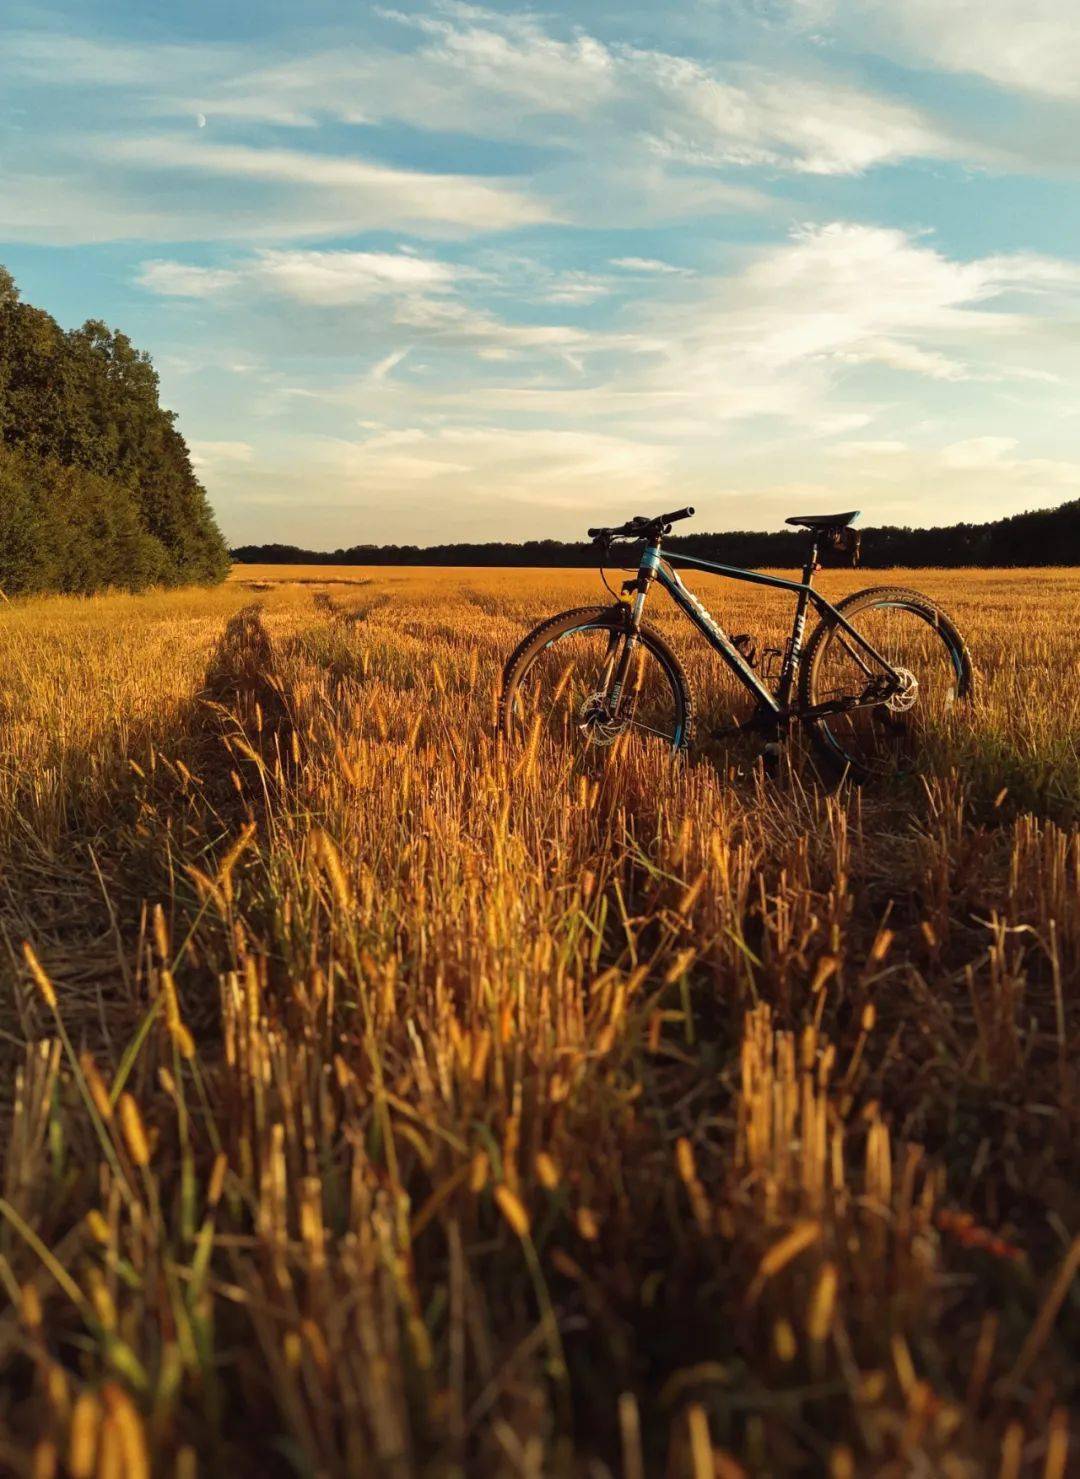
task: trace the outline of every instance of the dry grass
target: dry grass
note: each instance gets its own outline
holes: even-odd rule
[[[824,794],[796,752],[776,784],[763,781],[751,750],[700,750],[686,767],[617,757],[602,775],[499,754],[492,740],[493,693],[504,654],[540,615],[595,597],[590,573],[243,568],[218,592],[19,604],[0,613],[0,920],[3,930],[4,1167],[0,1219],[0,1470],[22,1475],[541,1473],[1066,1475],[1080,1450],[1069,1416],[1078,1393],[1080,930],[1078,572],[920,573],[906,578],[947,603],[970,642],[980,685],[970,726],[934,772],[894,793]],[[747,588],[726,605],[707,579],[696,583],[730,628],[777,636],[785,611]],[[708,717],[733,707],[733,697],[688,632],[680,646]],[[870,582],[834,573],[829,592]]]

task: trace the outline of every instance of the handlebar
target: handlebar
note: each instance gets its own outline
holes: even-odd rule
[[[636,516],[621,526],[589,528],[587,532],[590,539],[639,538],[650,534],[655,535],[669,532],[671,523],[691,517],[695,511],[691,505],[687,507],[650,518],[646,516]]]

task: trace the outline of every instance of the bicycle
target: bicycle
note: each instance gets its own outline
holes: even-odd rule
[[[676,755],[687,749],[694,729],[694,700],[683,667],[662,636],[642,619],[652,587],[658,583],[750,694],[755,706],[749,720],[715,734],[757,733],[772,751],[797,723],[808,730],[821,753],[850,777],[861,782],[878,772],[910,766],[929,732],[972,694],[973,676],[968,649],[951,619],[929,597],[910,589],[888,586],[863,589],[833,605],[813,587],[813,578],[825,555],[857,563],[858,533],[850,527],[859,513],[795,516],[785,522],[808,531],[810,542],[800,581],[712,562],[680,552],[661,553],[673,523],[694,515],[689,507],[654,517],[636,516],[622,525],[587,531],[601,555],[601,574],[617,541],[644,541],[636,576],[625,582],[615,605],[577,608],[548,618],[524,638],[505,663],[499,707],[499,729],[509,739],[528,737],[535,745],[544,734],[603,750],[632,735],[663,743]],[[796,603],[791,635],[782,649],[768,649],[759,668],[755,643],[746,635],[730,637],[679,577],[675,564],[794,594]],[[803,646],[809,606],[820,619]]]

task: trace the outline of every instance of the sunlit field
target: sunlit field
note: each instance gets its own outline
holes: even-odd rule
[[[1080,571],[825,572],[830,598],[868,584],[913,584],[944,604],[969,642],[977,695],[919,774],[856,790],[823,784],[798,741],[768,778],[752,741],[716,743],[709,732],[745,714],[746,702],[659,591],[647,613],[680,655],[696,692],[702,737],[685,762],[616,749],[602,767],[556,749],[506,749],[493,734],[503,659],[542,615],[607,598],[594,572],[241,566],[215,591],[30,601],[0,607],[0,922],[3,926],[0,1472],[16,1475],[603,1475],[1064,1476],[1080,1465],[1080,1071]],[[687,577],[727,629],[779,646],[791,612],[774,594]]]

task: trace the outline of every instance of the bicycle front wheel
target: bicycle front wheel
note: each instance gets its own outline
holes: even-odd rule
[[[632,649],[619,702],[612,713],[612,686],[630,635],[625,614],[617,608],[592,607],[565,612],[542,624],[527,636],[506,663],[500,706],[500,729],[508,739],[532,742],[539,739],[598,750],[633,741],[677,753],[688,744],[692,726],[692,705],[689,688],[679,662],[657,633],[643,626]]]
[[[896,671],[903,685],[877,703],[862,701],[884,671],[839,622],[826,615],[809,642],[800,676],[801,707],[853,705],[811,721],[814,738],[830,760],[857,780],[917,769],[946,737],[960,707],[972,694],[972,667],[966,645],[950,618],[928,598],[913,590],[885,587],[858,592],[836,607],[853,629]]]

